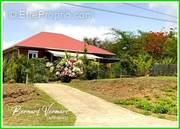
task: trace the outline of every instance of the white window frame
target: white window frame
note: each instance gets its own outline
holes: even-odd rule
[[[35,55],[35,57],[32,56],[32,58],[38,58],[38,51],[32,50],[28,50],[28,60],[29,58],[29,54]]]

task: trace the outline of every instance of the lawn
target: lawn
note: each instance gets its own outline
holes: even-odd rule
[[[19,84],[4,84],[3,87],[3,125],[6,126],[69,126],[74,125],[76,118],[74,114],[66,109],[66,108],[59,104],[45,93],[42,91],[31,85]]]
[[[134,78],[130,78],[110,79],[104,79],[87,81],[85,80],[74,80],[70,83],[66,84],[68,85],[78,89],[89,93],[102,98],[113,103],[117,104],[136,112],[141,113],[145,115],[150,115],[162,118],[173,120],[177,120],[177,82],[176,77],[138,77]]]

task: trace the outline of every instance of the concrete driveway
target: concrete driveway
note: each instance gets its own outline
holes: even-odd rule
[[[145,116],[131,111],[109,102],[97,97],[81,91],[77,89],[64,85],[60,83],[55,84],[57,83],[50,84],[48,83],[42,84],[43,83],[34,85],[44,91],[48,94],[58,102],[63,105],[70,110],[76,115],[77,119],[75,125],[76,126],[124,126],[129,127],[133,126],[163,127],[177,127],[177,121],[171,121],[163,119],[156,118],[151,116]]]

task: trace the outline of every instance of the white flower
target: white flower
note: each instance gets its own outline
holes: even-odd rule
[[[80,70],[80,68],[76,67],[74,67],[72,71],[75,72],[79,72]]]
[[[53,72],[54,71],[54,67],[52,67],[54,66],[50,67],[50,72]]]
[[[56,75],[60,75],[60,72],[58,71],[57,70]]]
[[[77,77],[83,73],[83,62],[81,60],[63,59],[57,64],[56,69],[56,75],[62,76],[66,76],[73,77],[73,78]],[[54,69],[52,68],[51,70],[53,71]]]
[[[64,71],[67,71],[69,69],[66,67],[65,66]]]
[[[54,63],[48,62],[46,63],[46,67],[51,67],[53,64]]]

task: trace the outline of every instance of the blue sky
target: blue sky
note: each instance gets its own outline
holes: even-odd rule
[[[165,26],[165,30],[172,27],[177,27],[177,24],[164,21],[157,21],[146,19],[115,14],[88,9],[81,8],[63,4],[64,3],[38,3],[33,2],[29,3],[4,3],[3,6],[3,48],[6,48],[26,38],[39,32],[45,31],[49,32],[62,33],[81,40],[85,37],[98,37],[103,40],[107,38],[112,38],[108,35],[104,34],[109,33],[111,28],[115,28],[120,29],[126,31],[131,31],[136,32],[137,30],[148,31],[161,31]],[[129,6],[123,3],[72,3],[78,5],[87,6],[104,9],[139,15],[176,21],[178,19],[151,12]],[[131,3],[131,4],[145,8],[154,10],[172,15],[177,16],[177,3],[166,3],[152,2],[150,3]]]

